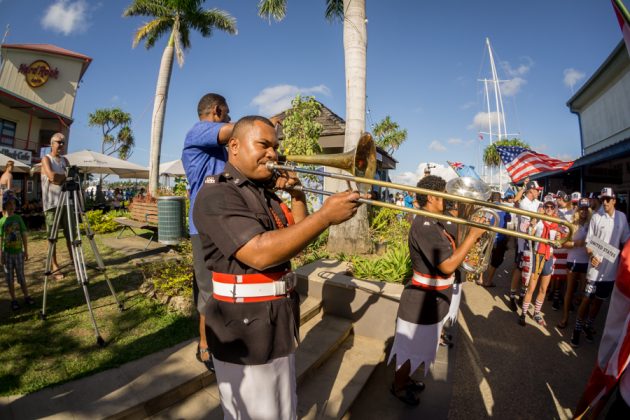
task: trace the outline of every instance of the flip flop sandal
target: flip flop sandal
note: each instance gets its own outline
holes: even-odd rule
[[[216,371],[215,370],[212,358],[207,347],[203,349],[199,347],[201,346],[198,344],[196,353],[196,357],[199,362],[203,363],[208,370],[212,372]],[[209,359],[208,357],[207,361],[202,359],[202,354],[208,354]]]
[[[406,404],[413,406],[417,406],[420,402],[418,396],[408,387],[406,387],[402,390],[397,392],[393,384],[391,385],[390,391],[395,397]]]
[[[409,379],[411,380],[407,383],[407,387],[411,389],[416,392],[422,392],[426,387],[426,385],[421,381],[416,381],[412,379]]]

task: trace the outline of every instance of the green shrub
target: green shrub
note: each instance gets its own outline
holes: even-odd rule
[[[113,232],[119,229],[120,225],[113,220],[114,218],[128,215],[128,212],[121,210],[112,211],[105,213],[101,210],[88,210],[85,214],[92,230],[97,233],[106,233]],[[83,223],[81,227],[85,230],[85,223]]]
[[[409,250],[406,244],[397,243],[389,246],[387,251],[382,257],[366,257],[356,256],[351,259],[351,270],[353,277],[361,279],[377,280],[381,281],[401,283],[412,275],[412,268]]]
[[[192,296],[193,266],[191,241],[184,241],[174,249],[180,254],[178,259],[166,261],[162,261],[142,266],[143,273],[145,278],[153,283],[156,290],[168,296]]]
[[[404,212],[397,211],[387,208],[379,208],[374,214],[370,224],[370,235],[373,241],[378,243],[385,242],[389,244],[400,243],[406,243],[410,227],[410,225],[404,217]]]

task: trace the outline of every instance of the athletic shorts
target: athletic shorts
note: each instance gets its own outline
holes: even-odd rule
[[[63,207],[59,207],[61,212],[57,234],[62,230],[63,230],[65,238],[70,241],[70,233],[68,227],[68,223],[66,207],[62,206]],[[55,213],[58,208],[53,208],[45,211],[45,222],[47,234],[50,235],[54,222],[55,217]],[[73,226],[74,224],[74,218],[73,220]]]
[[[490,265],[495,268],[497,268],[503,263],[505,254],[507,248],[508,240],[501,240],[503,241],[496,242],[493,248],[491,256],[491,260]]]
[[[195,304],[200,314],[205,315],[209,299],[212,295],[212,273],[207,267],[204,260],[202,246],[200,238],[198,234],[191,234],[190,236],[192,247],[194,273],[193,280],[193,295]]]
[[[569,272],[576,273],[587,273],[588,263],[583,263],[567,262],[567,268]]]
[[[584,294],[585,297],[591,298],[595,297],[599,299],[604,300],[608,299],[611,295],[614,287],[614,281],[598,281],[594,282],[588,281],[586,284]]]
[[[551,275],[553,271],[553,259],[551,258],[547,260],[545,259],[545,255],[541,254],[535,254],[534,266],[534,270],[533,272],[539,276],[544,276]]]

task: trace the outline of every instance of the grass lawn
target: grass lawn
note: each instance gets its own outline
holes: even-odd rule
[[[115,233],[96,236],[97,245],[107,267],[107,274],[126,310],[119,312],[102,274],[92,269],[87,270],[90,283],[88,287],[96,321],[101,335],[107,343],[105,348],[98,347],[82,290],[78,284],[72,266],[63,270],[66,275],[63,280],[49,281],[47,299],[47,321],[39,320],[39,313],[41,309],[46,248],[45,233],[35,232],[29,235],[30,260],[26,262],[26,278],[31,296],[36,300],[36,307],[23,306],[22,294],[16,283],[16,295],[23,309],[12,313],[5,281],[0,288],[0,396],[29,393],[51,385],[88,375],[126,363],[196,336],[198,332],[197,324],[193,319],[167,310],[164,306],[136,292],[143,279],[139,268],[127,260],[127,256],[105,245],[115,240]],[[62,238],[58,244],[58,256],[62,265],[70,261]],[[93,264],[94,259],[88,243],[84,243],[86,261]]]

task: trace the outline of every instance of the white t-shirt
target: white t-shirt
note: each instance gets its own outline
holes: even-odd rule
[[[538,209],[541,203],[538,199],[531,200],[527,197],[524,197],[519,204],[520,209],[536,213]],[[529,229],[531,218],[528,216],[518,215],[518,219],[517,230],[522,233],[529,233]],[[518,238],[518,252],[524,252],[526,240]]]
[[[580,247],[568,248],[567,262],[578,263],[588,263],[589,259],[588,254],[585,247],[584,246]],[[588,225],[581,225],[583,226],[578,226],[574,233],[572,240],[575,241],[582,241],[586,239],[588,231]]]
[[[587,236],[587,248],[589,239],[594,236],[598,238],[620,250],[623,246],[630,236],[630,231],[625,214],[615,210],[613,215],[609,216],[602,207],[592,217],[589,226]],[[598,268],[589,265],[587,276],[587,281],[615,281],[619,260],[619,256],[613,263],[603,258]]]

